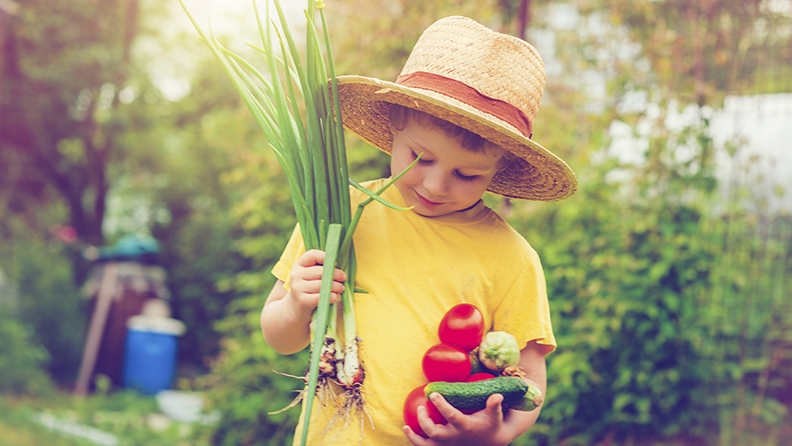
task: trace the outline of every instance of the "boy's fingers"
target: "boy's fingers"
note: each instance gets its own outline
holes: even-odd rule
[[[503,394],[493,394],[487,399],[486,406],[486,410],[492,419],[503,420],[503,412],[502,403],[504,399]]]
[[[437,424],[429,417],[428,412],[425,406],[420,406],[417,410],[417,416],[420,427],[429,438],[419,437],[422,440],[416,444],[425,445],[432,445],[437,443],[433,439],[441,439],[444,435],[444,431],[449,428],[445,425],[441,425]]]
[[[447,402],[439,393],[433,393],[428,397],[440,413],[445,417],[449,424],[460,430],[464,430],[467,428],[466,424],[468,420],[467,416]],[[502,404],[504,397],[500,394],[493,394],[487,399],[486,406],[484,410],[489,417],[496,420],[503,420],[503,415]]]
[[[464,427],[463,424],[465,421],[465,415],[447,402],[443,396],[435,392],[429,395],[430,401],[434,404],[440,414],[454,427],[460,429]]]
[[[424,438],[414,432],[410,427],[405,425],[403,426],[403,430],[408,439],[413,445],[418,446],[426,446],[431,444]]]
[[[315,249],[306,252],[297,260],[296,264],[309,271],[311,276],[321,278],[325,256],[325,252]],[[334,272],[333,280],[342,283],[346,280],[347,276],[343,270],[336,268]]]
[[[322,265],[324,261],[325,255],[324,251],[314,249],[306,251],[303,255],[299,257],[296,263],[301,266],[306,267],[317,265]]]

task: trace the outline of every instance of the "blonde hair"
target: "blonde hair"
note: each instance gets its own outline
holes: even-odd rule
[[[501,155],[498,167],[498,171],[505,169],[517,158],[514,154],[491,142],[477,134],[447,121],[427,113],[397,104],[391,103],[389,109],[389,122],[391,131],[398,131],[403,130],[411,119],[423,126],[429,126],[437,128],[444,132],[447,136],[458,140],[463,148],[475,153],[489,153]]]

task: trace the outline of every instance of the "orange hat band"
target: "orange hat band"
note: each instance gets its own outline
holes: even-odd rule
[[[397,84],[413,88],[433,91],[457,100],[508,123],[517,129],[525,136],[530,139],[532,135],[532,122],[521,110],[504,101],[487,96],[462,82],[433,73],[418,71],[399,76],[396,81]]]

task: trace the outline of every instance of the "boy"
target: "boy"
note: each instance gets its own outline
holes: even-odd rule
[[[505,445],[531,428],[540,411],[526,412],[501,409],[502,395],[491,395],[484,410],[465,416],[435,394],[430,399],[449,423],[435,425],[421,408],[418,420],[428,439],[403,426],[402,409],[407,394],[426,382],[420,363],[425,350],[439,342],[436,329],[445,312],[459,302],[471,302],[483,312],[487,331],[505,331],[515,335],[521,347],[520,365],[526,373],[526,380],[545,391],[545,355],[555,349],[543,272],[537,255],[527,242],[480,199],[487,190],[506,197],[548,201],[566,198],[576,191],[576,177],[563,161],[529,138],[545,83],[543,63],[535,49],[522,40],[492,31],[466,17],[445,17],[429,27],[420,37],[396,83],[357,76],[341,76],[339,86],[344,126],[391,155],[391,173],[399,173],[423,153],[421,160],[382,196],[396,205],[413,207],[411,211],[396,211],[374,203],[366,208],[354,236],[358,267],[356,285],[369,293],[355,296],[361,359],[366,371],[363,394],[372,423],[346,425],[345,420],[331,420],[336,408],[316,406],[311,418],[309,444],[435,445],[440,444]],[[297,230],[273,272],[278,279],[262,310],[261,323],[265,340],[283,355],[300,351],[309,344],[309,321],[317,304],[324,252],[314,250],[305,252]],[[343,290],[344,272],[335,270],[332,303]],[[366,197],[352,189],[352,207]],[[374,191],[386,180],[378,180],[366,185]]]

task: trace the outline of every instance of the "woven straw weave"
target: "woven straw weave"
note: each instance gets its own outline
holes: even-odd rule
[[[409,86],[360,76],[340,76],[338,80],[344,126],[387,153],[391,150],[392,136],[388,123],[389,104],[393,103],[417,109],[453,123],[479,135],[515,154],[519,159],[494,177],[488,190],[505,197],[544,201],[554,201],[568,197],[576,191],[577,183],[573,172],[561,159],[531,139],[530,130],[526,134],[507,121],[445,94],[415,85]],[[452,84],[461,83],[489,98],[507,103],[517,109],[532,123],[537,115],[545,83],[544,65],[537,51],[526,42],[515,37],[495,32],[468,18],[455,16],[439,20],[429,27],[418,40],[399,77],[417,73],[425,73],[450,79]]]
[[[403,68],[401,75],[417,72],[428,72],[442,75],[451,79],[457,80],[481,92],[486,92],[487,96],[507,102],[524,112],[531,121],[535,119],[540,105],[546,80],[543,63],[537,51],[526,42],[516,37],[499,33],[491,32],[473,20],[462,17],[450,17],[435,23],[431,29],[420,37],[413,52]]]

